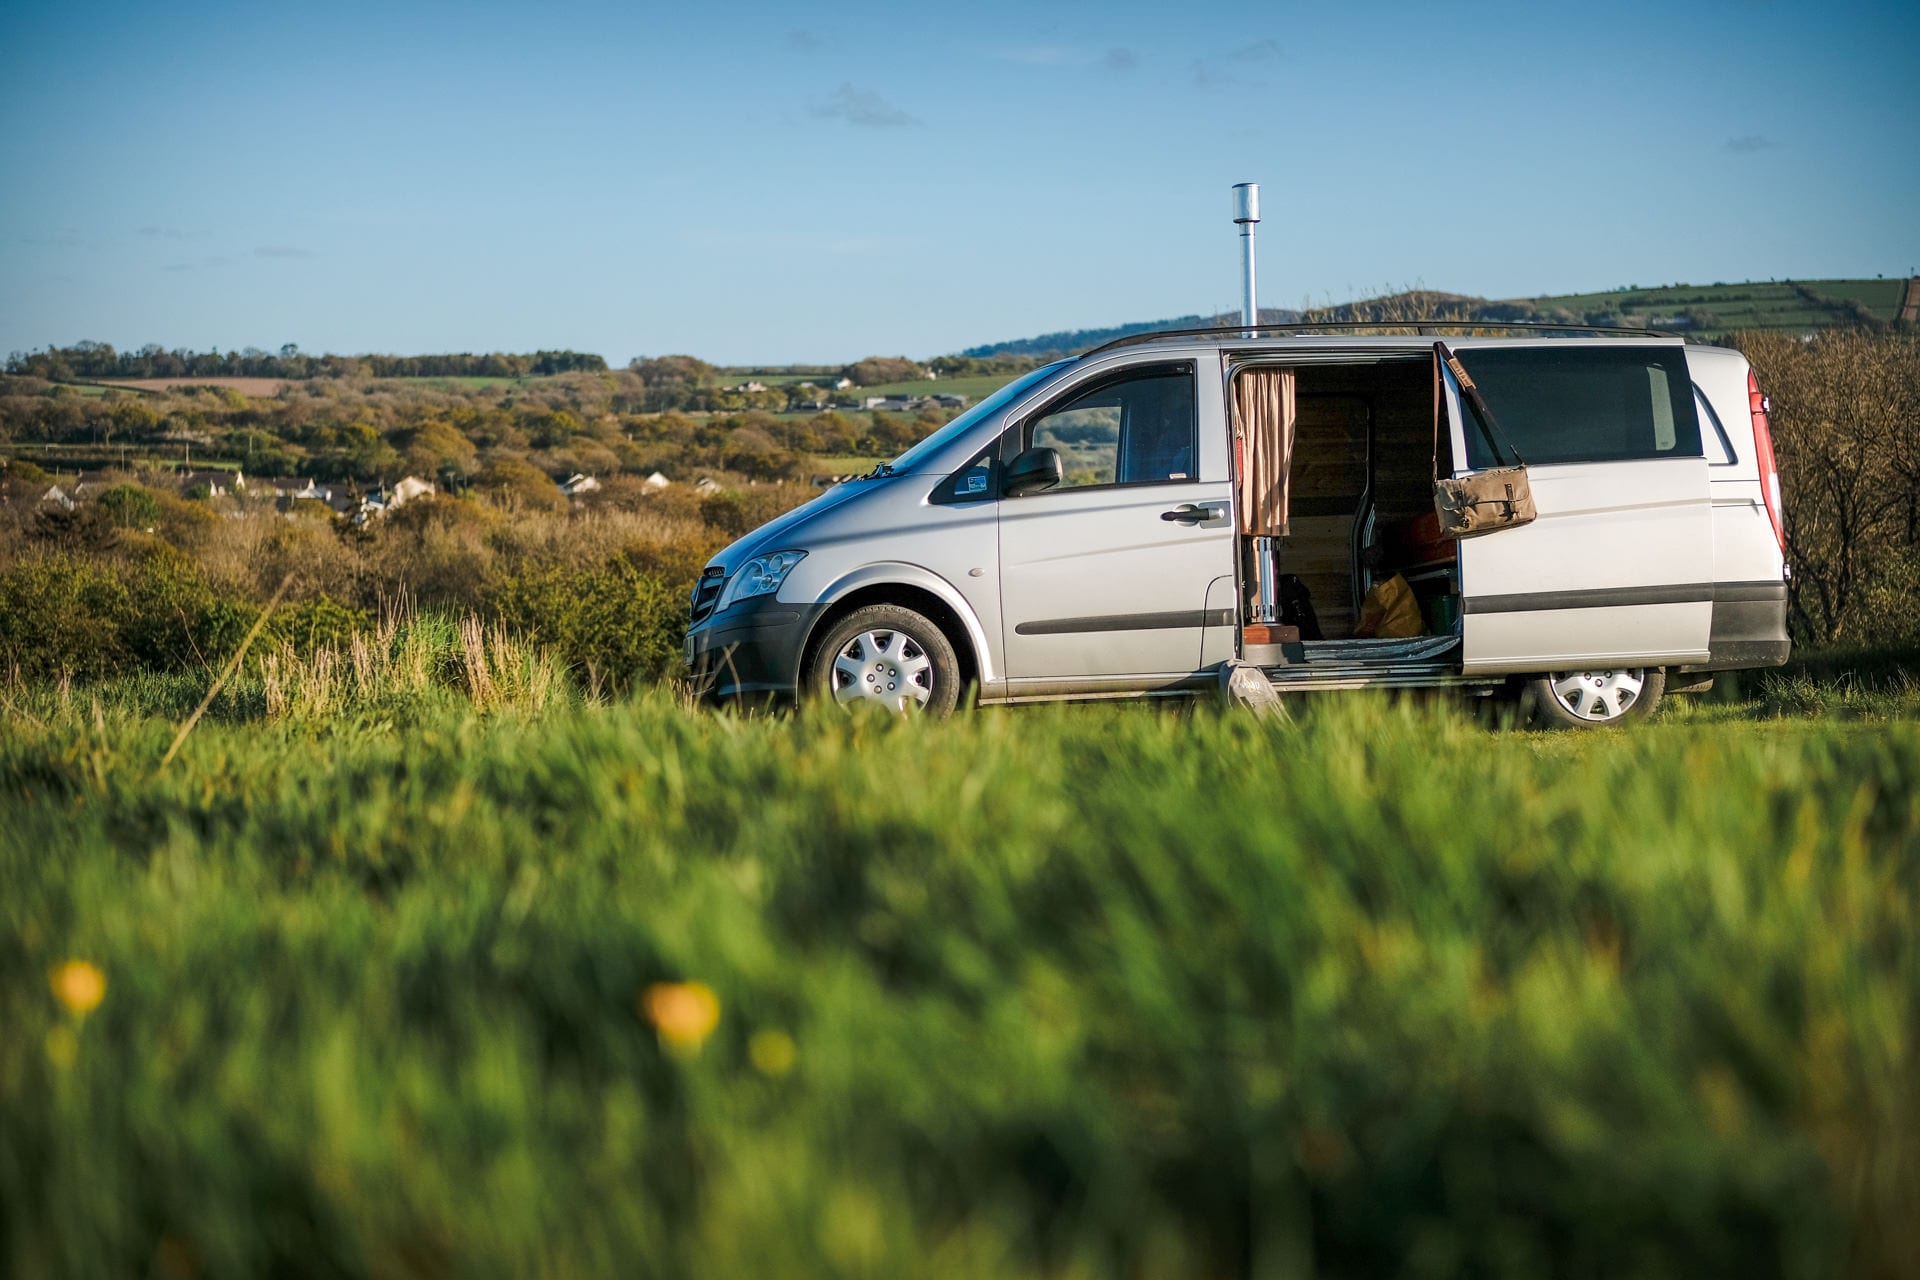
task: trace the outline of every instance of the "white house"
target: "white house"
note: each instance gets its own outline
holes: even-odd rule
[[[436,491],[435,485],[410,474],[397,482],[391,489],[386,504],[389,509],[396,508],[417,497],[433,495]]]
[[[671,480],[656,470],[642,481],[641,486],[644,493],[655,493],[665,489],[672,484]]]

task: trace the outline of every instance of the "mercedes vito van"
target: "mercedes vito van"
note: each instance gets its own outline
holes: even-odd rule
[[[1706,672],[1781,664],[1788,657],[1785,528],[1764,397],[1740,353],[1653,334],[1544,338],[1516,326],[1503,338],[1185,330],[1136,335],[1023,375],[893,460],[742,537],[707,565],[693,593],[685,656],[696,688],[710,698],[820,698],[945,713],[970,689],[981,703],[1192,694],[1217,688],[1224,668],[1256,665],[1279,690],[1438,686],[1522,696],[1546,725],[1606,725],[1649,715],[1666,689],[1702,684]],[[1378,604],[1391,596],[1399,620],[1383,629]]]

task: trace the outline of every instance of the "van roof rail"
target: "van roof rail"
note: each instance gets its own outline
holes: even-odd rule
[[[1294,322],[1289,324],[1227,325],[1145,331],[1114,339],[1081,353],[1083,357],[1115,349],[1164,339],[1186,337],[1233,337],[1296,336],[1321,330],[1354,331],[1389,329],[1415,329],[1415,336],[1439,336],[1464,330],[1494,330],[1539,333],[1580,333],[1659,338],[1685,337],[1677,331],[1597,324],[1534,322],[1507,322],[1456,320],[1386,320],[1382,321]]]

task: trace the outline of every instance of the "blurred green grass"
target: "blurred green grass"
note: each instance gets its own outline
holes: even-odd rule
[[[1920,724],[1893,677],[1851,712],[1813,675],[1805,698],[1761,680],[1628,732],[1549,736],[1490,729],[1448,702],[1328,698],[1275,725],[1201,709],[1041,708],[932,723],[695,714],[661,691],[626,702],[484,703],[451,684],[266,718],[261,697],[235,697],[159,771],[187,685],[16,695],[0,736],[0,1265],[16,1275],[737,1275],[1910,1274],[1920,1253],[1920,1077],[1913,1038],[1920,997]],[[649,986],[687,980],[712,988],[721,1018],[697,1053],[664,1045],[641,1005]],[[56,1000],[48,975],[75,958],[105,975],[105,999],[84,1016]]]

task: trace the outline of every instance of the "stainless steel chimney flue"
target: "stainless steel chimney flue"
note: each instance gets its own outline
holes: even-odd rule
[[[1256,271],[1255,228],[1260,220],[1259,203],[1259,188],[1257,183],[1240,183],[1233,187],[1234,221],[1241,231],[1243,270],[1243,323],[1249,331],[1248,336],[1253,336],[1252,331],[1259,322],[1256,292]]]

